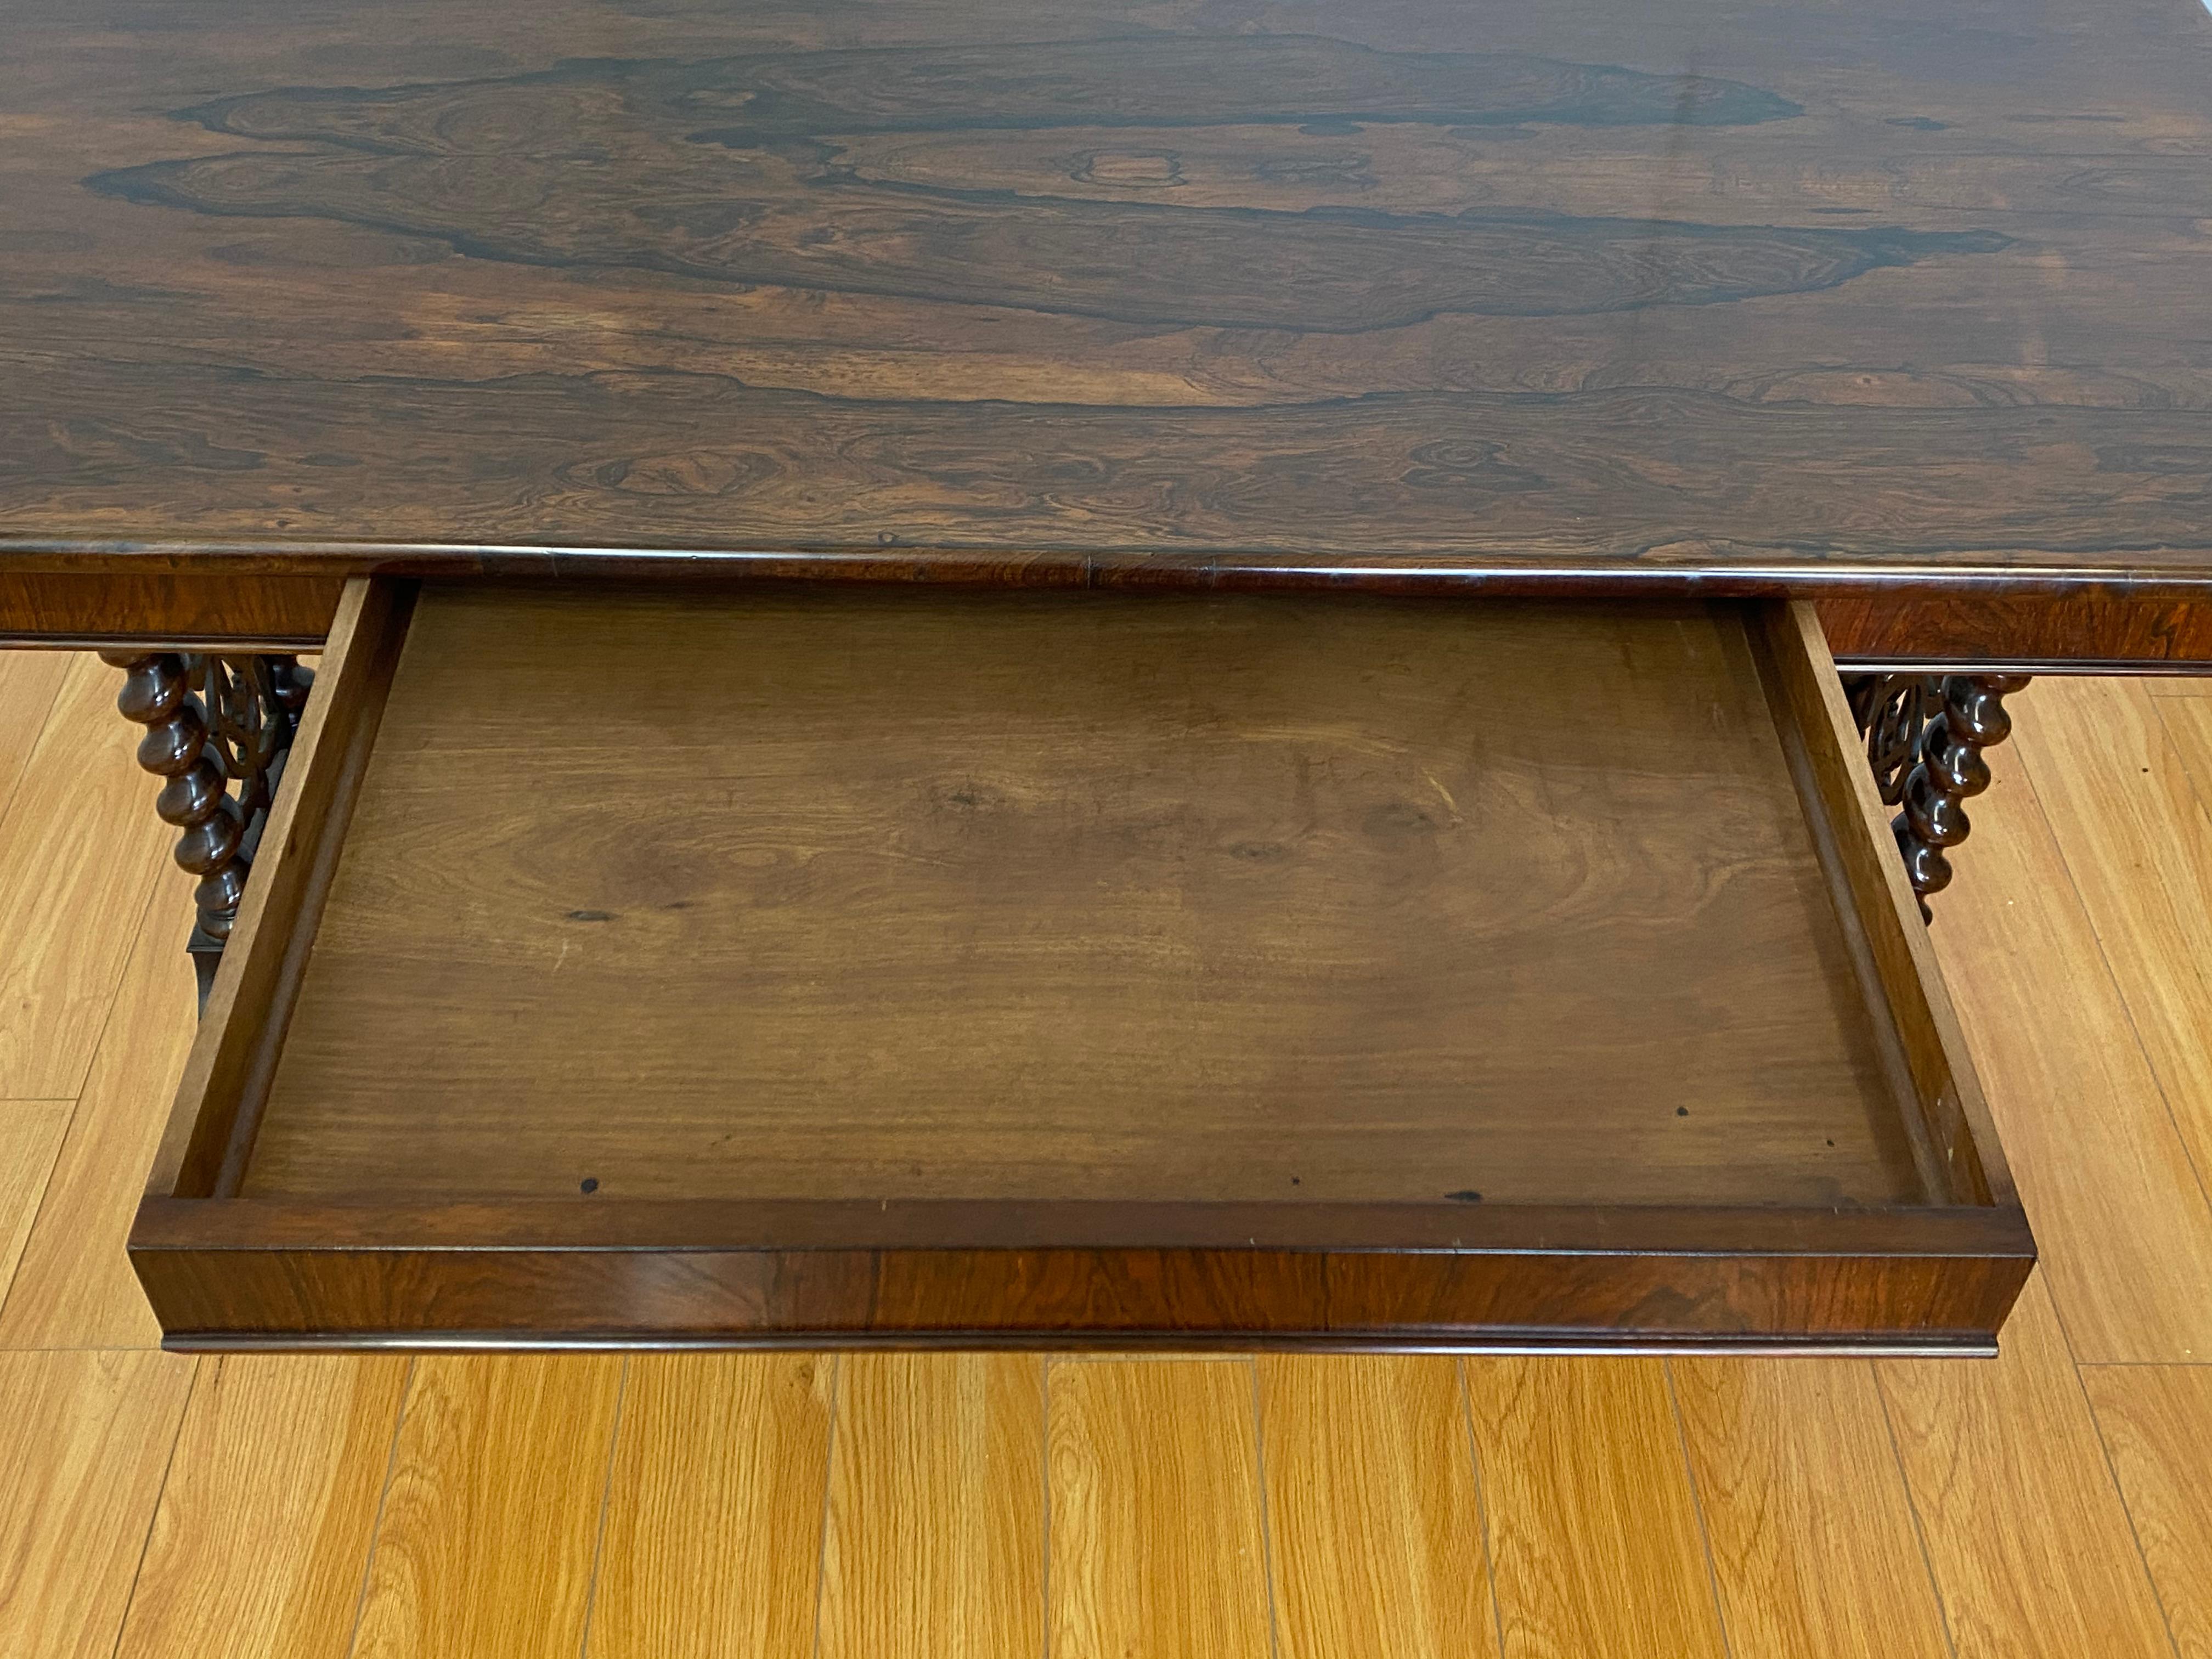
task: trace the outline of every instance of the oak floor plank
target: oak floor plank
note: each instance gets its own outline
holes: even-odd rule
[[[2182,760],[2200,804],[2212,804],[2212,689],[2201,696],[2160,698],[2154,706],[2166,734]]]
[[[1261,1659],[1272,1648],[1252,1367],[1231,1360],[1053,1364],[1049,1370],[1051,1659],[1127,1659],[1127,1656],[1188,1655],[1213,1659]]]
[[[2036,791],[2171,1114],[2203,1183],[2212,1180],[2212,820],[2174,730],[2193,731],[2192,715],[2212,715],[2212,704],[2176,701],[2170,724],[2138,681],[2055,678],[2037,689],[2033,714],[2018,735]]]
[[[152,891],[132,872],[143,917],[97,1052],[0,1314],[0,1348],[158,1346],[161,1334],[125,1255],[125,1240],[196,1026],[194,977],[183,948],[192,924],[188,891],[165,884]]]
[[[82,1087],[131,947],[132,931],[155,870],[164,866],[173,832],[153,811],[157,783],[137,767],[133,756],[140,728],[124,720],[114,707],[120,674],[88,654],[74,658],[0,823],[0,1099],[75,1097]]]
[[[2212,1659],[2212,1366],[2114,1366],[2082,1368],[2084,1385],[2182,1659]]]
[[[586,1659],[712,1659],[729,1654],[775,1659],[809,1653],[813,1643],[835,1359],[824,1354],[636,1354],[629,1362],[590,1618]]]
[[[78,1352],[0,1354],[0,1653],[16,1659],[103,1659],[113,1650],[193,1376],[194,1360],[158,1353]]]
[[[1671,1361],[1690,1463],[1695,1479],[1732,1650],[1767,1659],[1943,1659],[1948,1651],[1940,1606],[1926,1565],[1873,1372],[1866,1362],[1687,1358]]]
[[[1497,1656],[1499,1647],[1481,1509],[1459,1369],[1451,1359],[1417,1358],[1265,1357],[1257,1363],[1272,1580],[1281,1659],[1358,1659],[1358,1656]]]
[[[0,1307],[3,1304],[19,1260],[34,1220],[75,1107],[75,1100],[0,1102]]]
[[[17,782],[33,751],[74,658],[70,653],[0,648],[0,821],[3,819]]]
[[[409,1361],[396,1356],[234,1356],[207,1363],[185,1415],[119,1644],[117,1659],[157,1659],[188,1653],[198,1659],[343,1659],[351,1644],[362,1583],[399,1415]]]
[[[2191,1216],[2181,1132],[2170,1127],[2162,1138],[2142,1106],[2162,1098],[2135,1034],[2145,1018],[2131,994],[2124,1002],[2062,861],[2027,775],[2038,768],[2036,739],[2027,737],[2021,767],[2010,750],[1996,755],[1998,787],[1975,804],[1975,838],[1959,856],[1960,880],[1940,900],[1936,935],[2047,1254],[2038,1283],[2006,1333],[2006,1357],[1996,1363],[1893,1362],[1878,1368],[1882,1395],[1953,1621],[1960,1656],[2133,1655],[2169,1652],[2159,1595],[2185,1655],[2209,1653],[2203,1425],[2212,1421],[2212,1370],[2151,1365],[2091,1365],[2082,1373],[2096,1416],[2066,1403],[2067,1364],[2045,1288],[2063,1297],[2069,1333],[2083,1352],[2108,1358],[2181,1358],[2200,1342],[2195,1311],[2206,1304],[2193,1275],[2212,1255]],[[198,1437],[210,1433],[224,1446],[252,1447],[234,1480],[277,1506],[314,1505],[313,1493],[295,1493],[288,1473],[323,1459],[353,1461],[351,1445],[262,1434],[257,1444],[235,1403],[226,1408],[210,1391],[219,1371],[210,1363],[185,1411],[189,1364],[150,1353],[0,1353],[0,1653],[16,1658],[110,1651],[167,1456],[159,1419],[165,1409],[177,1457],[123,1633],[123,1659],[164,1652],[164,1633],[187,1614],[163,1588],[185,1516],[216,1490],[195,1472],[204,1468]],[[1808,1532],[1821,1523],[1816,1479],[1838,1487],[1863,1476],[1864,1411],[1850,1388],[1829,1379],[1868,1369],[1792,1362],[1674,1362],[1683,1429],[1738,1658],[1821,1649],[1790,1646],[1811,1632],[1835,1632],[1826,1652],[1851,1654],[1849,1624],[1820,1624],[1855,1576],[1874,1579],[1896,1553],[1894,1528],[1861,1516],[1848,1540]],[[173,890],[145,913],[78,1111],[53,1166],[46,1211],[26,1249],[24,1278],[36,1273],[42,1287],[0,1306],[0,1344],[55,1347],[154,1340],[119,1246],[152,1139],[141,1147],[127,1103],[143,1105],[145,1130],[156,1134],[182,1048],[169,1060],[155,1052],[191,1032],[191,974],[181,951],[190,881],[162,863],[151,890],[139,881],[138,901]],[[378,1618],[372,1652],[575,1652],[562,1644],[574,1601],[536,1540],[581,1530],[586,1571],[596,1530],[596,1472],[584,1478],[588,1518],[525,1526],[498,1518],[492,1510],[512,1501],[485,1487],[412,1510],[420,1522],[406,1538],[386,1517],[372,1610]],[[1266,1455],[1254,1459],[1265,1492],[1285,1656],[1322,1650],[1304,1632],[1331,1625],[1294,1608],[1343,1595],[1345,1576],[1394,1571],[1400,1584],[1429,1569],[1429,1561],[1328,1562],[1327,1568],[1300,1568],[1300,1475],[1279,1447],[1273,1373],[1311,1364],[1364,1368],[1379,1362],[1262,1362]],[[301,1536],[298,1553],[285,1558],[257,1554],[240,1541],[235,1520],[202,1543],[207,1571],[283,1577],[290,1588],[251,1587],[232,1595],[247,1611],[191,1651],[313,1654],[322,1626],[308,1617],[305,1589],[345,1553],[337,1531]],[[525,1486],[543,1495],[562,1431],[541,1426],[492,1455],[487,1441],[510,1442],[515,1421],[504,1407],[478,1401],[475,1429],[416,1441],[416,1486],[451,1485],[462,1473],[536,1461]],[[1609,1627],[1579,1646],[1578,1636],[1543,1645],[1541,1632],[1526,1621],[1507,1626],[1511,1655],[1717,1651],[1661,1629],[1650,1618],[1647,1591],[1635,1575],[1603,1582],[1589,1592],[1589,1618]],[[956,1462],[939,1442],[960,1440],[962,1432],[929,1419],[936,1396],[915,1385],[905,1411],[908,1445],[885,1437],[880,1425],[898,1417],[902,1384],[886,1382],[878,1413],[843,1440],[840,1478],[858,1492],[879,1491],[890,1478],[866,1464]],[[729,1585],[696,1577],[664,1579],[663,1650],[681,1655],[685,1633],[739,1615],[769,1621],[756,1627],[788,1629],[784,1606],[747,1603]],[[1508,1562],[1515,1530],[1543,1525],[1528,1478],[1486,1446],[1483,1469],[1492,1523],[1500,1534],[1500,1588],[1528,1581],[1526,1551]],[[927,1607],[971,1606],[1004,1587],[981,1576],[975,1583],[947,1584],[952,1554],[935,1555],[952,1526],[941,1512],[898,1521],[908,1540],[878,1576],[887,1580],[904,1563],[928,1557],[917,1577],[937,1576]],[[1024,1592],[1028,1595],[1028,1646],[1018,1619],[985,1615],[942,1630],[975,1629],[985,1638],[965,1650],[937,1642],[928,1650],[1031,1653],[1043,1596],[1041,1493],[1032,1501]],[[1868,1651],[1914,1655],[1925,1641],[1924,1619],[1904,1564],[1866,1611],[1886,1644]],[[600,1589],[590,1617],[592,1654],[623,1650],[611,1599],[619,1551],[623,1457],[608,1499]],[[892,1623],[862,1624],[854,1586],[866,1575],[855,1565],[823,1603],[823,1651],[865,1651]],[[2163,694],[2155,712],[2196,788],[2203,789],[2203,756],[2212,752],[2193,732],[2212,732],[2205,702]],[[668,1535],[655,1548],[703,1547],[716,1527],[744,1523],[653,1498],[635,1517],[641,1533],[658,1528]],[[1172,1599],[1191,1594],[1178,1581],[1198,1578],[1214,1589],[1239,1581],[1206,1547],[1204,1559],[1186,1543],[1180,1556],[1149,1540]],[[1235,1370],[1176,1361],[1055,1365],[1054,1462],[1061,1468],[1060,1379],[1073,1373]],[[992,1497],[969,1533],[989,1532],[1002,1555],[1018,1557],[1012,1486]],[[637,1359],[623,1406],[622,1446],[671,1448],[659,1435],[632,1437],[632,1412],[646,1410],[638,1371],[662,1362]],[[252,1611],[289,1598],[291,1646],[252,1645],[259,1615]],[[1641,1534],[1658,1514],[1658,1532],[1674,1501],[1659,1493],[1622,1501],[1623,1525]],[[1759,1372],[1770,1370],[1790,1383],[1789,1443],[1779,1443]],[[703,1481],[720,1460],[638,1473],[640,1492],[671,1482]],[[498,1367],[604,1366],[614,1362],[532,1359],[434,1361],[427,1364]],[[1221,1513],[1177,1514],[1174,1538],[1220,1535]],[[1585,1470],[1549,1469],[1548,1479],[1576,1492],[1623,1484]],[[2148,792],[2170,786],[2121,763],[2108,780],[2114,790]],[[1094,1468],[1105,1460],[1158,1481],[1158,1470],[1132,1462],[1127,1449],[1091,1448],[1082,1455]],[[527,1559],[481,1561],[482,1541],[501,1528]],[[1004,1358],[987,1362],[1024,1369],[1033,1449],[1039,1402],[1035,1361]],[[1180,1384],[1141,1410],[1150,1419],[1190,1409]],[[2122,752],[2101,714],[2092,709],[2080,735]],[[1189,1425],[1147,1421],[1141,1426],[1146,1446],[1191,1432]],[[714,1489],[723,1503],[749,1508],[762,1501],[758,1490],[735,1491],[717,1476]],[[2166,972],[2171,940],[2142,947],[2145,972]],[[1558,1455],[1586,1460],[1601,1429],[1586,1427]],[[1507,1365],[1577,1366],[1615,1362],[1474,1362],[1471,1378]],[[2046,685],[2018,700],[2025,733],[2032,731]],[[1231,1517],[1249,1499],[1232,1481],[1214,1487]],[[358,1361],[224,1361],[232,1366],[355,1365]],[[1573,1413],[1575,1402],[1553,1398],[1528,1409],[1535,1417]],[[449,1621],[402,1629],[401,1604]],[[1433,1629],[1397,1606],[1393,1633]],[[66,1110],[66,1103],[0,1103],[0,1125],[27,1103]],[[1365,1521],[1338,1514],[1322,1518],[1340,1535]],[[787,1563],[744,1563],[781,1577],[806,1577]],[[1736,1397],[1700,1390],[1717,1373],[1725,1374]],[[1072,1546],[1055,1529],[1054,1570],[1066,1566]],[[112,1260],[86,1241],[105,1231],[115,1241]],[[592,1413],[570,1402],[551,1414],[584,1422]],[[1126,1620],[1115,1628],[1148,1637],[1159,1627]],[[1240,1635],[1206,1652],[1253,1651]],[[1815,1562],[1838,1583],[1816,1585],[1806,1578]],[[394,1577],[385,1550],[417,1565]],[[801,1566],[810,1567],[816,1536],[799,1537]],[[2068,766],[2081,745],[2065,738],[2056,758]],[[2138,1534],[2150,1572],[2129,1563]],[[0,1188],[11,1141],[0,1129]],[[352,1407],[337,1433],[360,1437]],[[1401,1641],[1397,1652],[1454,1650]],[[1417,1518],[1433,1529],[1432,1505],[1424,1499]],[[340,1407],[318,1395],[323,1424]],[[253,1505],[241,1499],[222,1512],[243,1516]],[[902,1615],[912,1632],[933,1613]],[[904,1651],[888,1634],[873,1652]],[[0,1192],[0,1246],[6,1243],[4,1192]],[[355,1593],[343,1592],[344,1617],[353,1618]],[[131,811],[150,818],[150,801],[136,800]],[[349,1570],[359,1585],[363,1563],[356,1552]],[[1349,1391],[1365,1394],[1376,1386],[1364,1376]],[[31,1494],[19,1488],[17,1471],[28,1471]],[[2165,808],[2137,799],[2133,813]],[[1064,1633],[1061,1651],[1104,1651],[1073,1646]],[[1358,1653],[1357,1635],[1337,1650]],[[0,1023],[12,1023],[14,1006],[0,1010]]]
[[[1044,1630],[1044,1407],[1042,1359],[1020,1355],[878,1354],[847,1356],[841,1361],[829,1488],[823,1520],[819,1650],[823,1659],[878,1659],[878,1656],[943,1655],[982,1659],[1039,1654]]]
[[[1877,1362],[1878,1375],[1958,1659],[2078,1659],[2089,1655],[2140,1659],[2171,1652],[2166,1627],[2070,1354],[2040,1280],[2032,1279],[2005,1328],[2001,1355],[1992,1361],[1901,1360]]]
[[[424,1357],[414,1366],[369,1566],[354,1659],[573,1659],[580,1652],[617,1409],[623,1361],[614,1356],[516,1355]]]
[[[1726,1648],[1665,1367],[1659,1358],[1469,1359],[1465,1369],[1491,1537],[1492,1567],[1506,1659],[1723,1659]]]
[[[1999,749],[1991,787],[1972,805],[1976,833],[1955,857],[1960,876],[1939,898],[1932,935],[2011,1168],[2042,1249],[2040,1273],[2081,1360],[2175,1360],[2212,1356],[2212,1211],[2042,811],[2029,773]],[[2017,701],[2019,726],[2036,720],[2039,685]]]

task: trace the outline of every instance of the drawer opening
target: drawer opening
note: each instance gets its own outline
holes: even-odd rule
[[[132,1242],[142,1279],[177,1346],[881,1343],[1985,1351],[2033,1255],[1895,855],[1875,822],[1833,672],[1809,608],[1767,604],[1499,602],[1339,596],[408,584],[352,585],[281,799]]]

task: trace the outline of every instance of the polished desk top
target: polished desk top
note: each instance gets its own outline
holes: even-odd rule
[[[1106,572],[1383,567],[1542,586],[1942,581],[2021,587],[2090,580],[2212,592],[2212,20],[2198,0],[1989,0],[1759,4],[1742,0],[1165,0],[1135,9],[1078,0],[721,5],[674,0],[377,0],[331,8],[290,0],[17,0],[0,64],[0,566],[30,571],[198,559],[273,568],[514,568],[673,550],[695,558],[813,554],[890,566],[972,560]]]

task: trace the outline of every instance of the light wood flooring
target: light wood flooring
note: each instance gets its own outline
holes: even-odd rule
[[[661,1659],[734,1656],[1269,1659],[1504,1656],[1514,1659],[2212,1659],[2212,686],[2046,679],[2013,701],[2020,718],[1934,931],[2045,1254],[1995,1361],[1317,1358],[1207,1359],[775,1356],[190,1358],[161,1355],[120,1244],[193,1025],[187,892],[112,700],[120,677],[88,657],[0,653],[0,1656]]]

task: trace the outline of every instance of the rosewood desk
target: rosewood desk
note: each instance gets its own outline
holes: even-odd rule
[[[205,1018],[131,1249],[170,1341],[182,1346],[893,1344],[1989,1351],[2033,1249],[1929,949],[1924,921],[2025,675],[2212,671],[2212,17],[2197,0],[1946,0],[1939,5],[1504,0],[794,3],[196,0],[112,9],[19,0],[0,60],[0,639],[106,653],[198,892]]]

